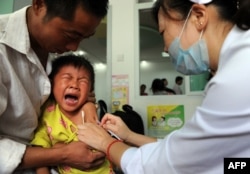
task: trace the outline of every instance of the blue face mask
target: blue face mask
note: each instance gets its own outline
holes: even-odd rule
[[[209,69],[209,59],[208,52],[205,41],[201,39],[202,33],[201,34],[200,39],[194,44],[186,50],[183,50],[181,47],[180,38],[186,25],[186,23],[188,19],[191,12],[191,9],[190,11],[182,29],[180,36],[176,38],[175,39],[171,44],[168,50],[172,62],[175,66],[175,69],[179,72],[186,75],[191,75],[200,74],[208,71]]]

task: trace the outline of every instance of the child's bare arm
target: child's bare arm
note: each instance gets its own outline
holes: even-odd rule
[[[98,118],[96,105],[95,104],[91,102],[86,102],[88,103],[84,104],[83,108],[84,114],[84,122],[88,122],[97,123]]]

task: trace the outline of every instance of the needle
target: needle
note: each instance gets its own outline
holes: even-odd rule
[[[111,135],[112,136],[119,140],[120,140],[122,139],[110,130],[107,130]],[[81,113],[83,124],[85,123],[84,119],[85,115],[84,111],[82,109]],[[100,124],[100,121],[98,120],[97,119],[97,123]]]
[[[107,130],[110,134],[112,136],[119,140],[121,140],[121,138],[113,132],[111,130]],[[100,122],[101,121],[97,120],[97,123],[100,124]]]
[[[111,130],[107,130],[111,135],[112,136],[119,140],[121,140],[121,138],[113,132]],[[103,110],[105,114],[107,113],[106,109],[102,107]],[[97,123],[100,124],[100,122],[101,121],[97,120]]]
[[[110,136],[114,136],[116,139],[120,140],[122,139],[110,130],[106,130],[112,135]]]

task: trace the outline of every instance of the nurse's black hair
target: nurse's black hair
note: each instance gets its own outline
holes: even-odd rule
[[[249,19],[250,13],[250,1],[248,0],[212,0],[212,2],[204,5],[213,5],[217,7],[219,15],[220,15],[221,19],[235,23],[240,29],[244,30],[248,30],[250,27],[250,17]],[[181,18],[175,20],[185,20],[187,16],[189,11],[194,3],[188,0],[157,0],[155,3],[153,10],[153,15],[156,21],[158,22],[158,12],[161,6],[163,10],[169,17],[171,17],[168,12],[170,9],[178,12],[181,14]]]

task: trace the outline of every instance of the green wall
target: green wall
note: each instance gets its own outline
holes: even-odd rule
[[[0,14],[2,14],[9,13],[13,11],[13,1],[15,0],[0,0]]]
[[[208,81],[209,75],[208,71],[207,73],[205,73],[198,75],[191,75],[190,78],[190,91],[192,92],[199,91],[203,91]]]

